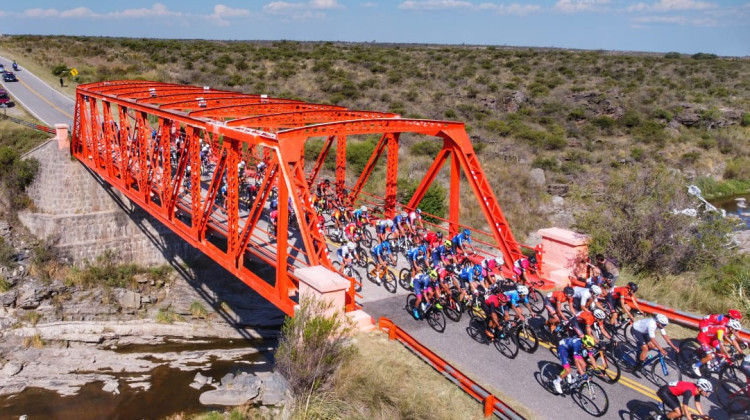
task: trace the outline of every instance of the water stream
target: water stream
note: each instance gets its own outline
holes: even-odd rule
[[[257,373],[270,371],[272,367],[268,352],[262,351],[235,361],[214,361],[209,369],[201,368],[185,371],[164,366],[158,367],[149,372],[151,387],[147,392],[140,388],[133,389],[124,380],[120,381],[120,395],[102,391],[102,382],[96,382],[85,385],[77,395],[63,397],[53,391],[32,387],[17,395],[0,397],[0,419],[17,419],[25,413],[29,419],[62,420],[99,420],[162,419],[170,415],[182,412],[191,414],[208,411],[212,408],[201,405],[199,401],[199,394],[213,388],[205,387],[199,390],[189,387],[198,371],[218,382],[227,373],[236,374],[242,372]],[[159,354],[157,353],[218,349],[229,349],[245,347],[264,349],[277,347],[275,341],[214,340],[197,343],[169,343],[157,346],[135,345],[119,348],[116,352]],[[142,376],[143,373],[130,374],[124,373],[115,376],[122,379],[131,376]]]
[[[726,210],[728,216],[735,216],[745,223],[744,229],[750,229],[750,194],[741,194],[733,196],[721,198],[710,202],[717,207]],[[739,207],[740,199],[744,198],[745,208]]]

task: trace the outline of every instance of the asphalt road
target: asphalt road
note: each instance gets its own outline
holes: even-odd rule
[[[16,106],[21,106],[43,123],[51,127],[59,123],[71,126],[74,118],[74,101],[48,85],[36,76],[24,69],[22,64],[19,64],[19,71],[14,71],[18,79],[18,82],[2,82],[3,87],[9,92]],[[7,71],[12,71],[12,60],[0,56],[0,65],[2,63]]]
[[[547,347],[541,347],[533,354],[520,353],[514,360],[507,359],[492,346],[478,343],[466,334],[470,319],[466,313],[458,324],[448,320],[444,333],[436,333],[426,322],[415,320],[404,308],[408,292],[399,288],[394,295],[364,278],[365,270],[359,269],[363,277],[362,304],[365,311],[375,318],[387,316],[416,339],[482,385],[496,389],[522,404],[539,419],[562,420],[576,420],[590,417],[568,396],[552,395],[539,384],[539,372],[544,362],[558,362],[556,357]],[[72,124],[74,102],[22,68],[17,74],[20,82],[4,84],[16,101],[39,119],[49,125],[60,123]],[[655,386],[644,378],[623,373],[620,382],[612,385],[602,384],[609,397],[609,410],[601,419],[628,419],[630,410],[639,403],[656,401]],[[711,415],[720,420],[727,418],[711,401],[708,405]],[[11,61],[0,56],[0,62],[10,69]],[[405,259],[401,257],[399,267],[405,266]],[[331,247],[334,256],[337,245]]]

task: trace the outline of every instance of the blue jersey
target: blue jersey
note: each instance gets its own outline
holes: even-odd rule
[[[441,262],[441,256],[445,255],[445,247],[444,245],[440,245],[432,250],[431,256],[432,264],[436,266]]]
[[[558,350],[558,356],[560,360],[562,365],[566,368],[570,366],[570,361],[571,357],[582,357],[582,340],[578,337],[570,337],[561,340],[558,344],[557,348]]]
[[[466,281],[473,281],[474,275],[474,271],[473,267],[464,267],[459,274],[459,278]]]
[[[386,233],[386,229],[387,227],[385,221],[381,221],[377,223],[375,227],[376,229],[376,233],[379,234],[384,234]]]
[[[471,244],[472,242],[470,237],[466,237],[463,233],[459,233],[452,238],[452,243],[454,247],[462,247],[466,243]]]
[[[399,214],[393,218],[394,226],[397,226],[403,223],[407,221]]]
[[[418,248],[416,247],[412,247],[414,248],[409,249],[406,254],[406,258],[411,261],[417,260],[416,259],[418,255]]]
[[[378,244],[373,247],[371,252],[372,252],[373,257],[383,257],[389,254],[390,254],[390,250],[385,249],[382,244]]]
[[[426,274],[418,274],[413,280],[413,286],[415,295],[420,295],[422,291],[429,287],[430,287],[430,276]]]
[[[516,290],[512,290],[510,291],[504,292],[508,300],[508,304],[513,307],[514,307],[518,306],[519,302],[528,303],[528,296],[522,298]]]

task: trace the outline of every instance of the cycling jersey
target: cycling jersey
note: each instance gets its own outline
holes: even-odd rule
[[[467,283],[474,281],[474,271],[472,267],[464,267],[460,272],[458,276],[461,284],[462,285],[460,286],[465,288]]]
[[[395,226],[399,226],[401,223],[405,223],[407,221],[399,214],[393,218],[393,221]]]
[[[428,243],[432,248],[437,241],[438,241],[437,236],[438,235],[434,232],[431,231],[424,235],[424,241]]]
[[[378,221],[375,227],[376,229],[376,233],[379,234],[385,234],[386,232],[387,226],[384,220],[379,220],[381,221]]]
[[[442,256],[446,255],[446,250],[444,245],[439,245],[433,249],[431,255],[432,265],[434,266],[438,266],[442,260]]]
[[[657,328],[657,324],[655,319],[651,317],[639,320],[633,323],[632,330],[639,333],[644,335],[651,339],[655,338],[655,332]],[[662,335],[666,335],[666,331],[663,328],[659,330]]]
[[[713,325],[701,329],[697,337],[697,341],[702,345],[706,344],[710,344],[712,341],[716,341],[716,343],[723,341],[727,332],[726,327],[721,325]]]
[[[589,301],[592,297],[591,293],[589,288],[581,287],[574,287],[574,293],[573,298],[574,308],[578,310]]]
[[[699,322],[699,331],[706,327],[714,325],[719,325],[724,326],[728,325],[730,318],[723,314],[711,314],[706,316]]]
[[[493,273],[496,268],[500,269],[499,268],[494,258],[486,258],[481,262],[482,268],[486,270],[488,274]]]
[[[597,321],[593,315],[590,311],[583,311],[578,313],[570,319],[570,326],[575,332],[579,337],[586,334],[585,328],[593,325]]]
[[[420,295],[421,297],[422,291],[430,289],[430,276],[425,274],[418,274],[413,280],[413,284],[414,292],[418,298]]]
[[[667,384],[667,386],[671,394],[675,396],[683,396],[683,404],[687,405],[689,402],[691,396],[694,397],[696,402],[700,402],[700,396],[699,389],[696,384],[686,381],[674,381]]]
[[[582,357],[583,346],[582,341],[579,337],[569,337],[561,340],[558,344],[558,356],[564,368],[569,370],[570,366],[570,360],[571,356],[575,359],[581,359]]]
[[[278,200],[277,198],[273,198],[270,203],[270,209],[274,210],[278,208]]]
[[[409,213],[407,222],[408,221],[412,226],[414,225],[416,221],[421,219],[421,216],[415,212],[414,211]]]
[[[355,232],[357,228],[356,224],[352,222],[352,223],[347,224],[347,226],[345,228],[345,233],[350,239],[354,237]]]
[[[553,305],[557,305],[557,303],[563,303],[569,300],[568,299],[568,298],[563,291],[554,291],[549,293],[548,293],[546,297],[547,298],[549,303]]]
[[[374,259],[383,259],[386,255],[390,254],[390,251],[385,249],[382,244],[377,244],[372,248],[371,252]]]
[[[337,250],[337,256],[339,260],[342,264],[344,259],[351,256],[351,252],[348,247],[344,245]]]
[[[499,309],[501,309],[507,304],[507,300],[503,294],[492,294],[484,299],[484,305],[483,309],[485,310],[487,316],[490,317],[491,313]]]
[[[463,247],[464,243],[471,244],[472,242],[470,237],[466,237],[463,233],[459,233],[453,237],[451,241],[452,243],[453,249],[456,249],[456,247]]]
[[[353,218],[356,220],[360,220],[364,217],[363,215],[367,216],[366,215],[361,209],[357,209],[351,214],[353,214]]]
[[[513,307],[517,307],[520,302],[528,304],[528,295],[522,298],[516,290],[512,290],[504,292],[504,293],[508,301],[508,306]]]
[[[627,286],[623,286],[619,287],[616,287],[612,289],[611,294],[614,299],[618,300],[622,297],[633,297],[633,294]]]
[[[269,215],[271,221],[275,223],[277,221],[278,215],[278,210],[272,210]]]

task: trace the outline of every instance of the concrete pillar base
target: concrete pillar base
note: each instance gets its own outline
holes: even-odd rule
[[[70,142],[68,138],[68,124],[55,124],[56,134],[56,139],[58,143],[58,150],[70,149]]]
[[[350,281],[345,278],[338,273],[330,270],[322,266],[309,267],[299,268],[294,271],[294,275],[299,279],[299,294],[301,298],[307,295],[330,302],[331,306],[330,312],[343,311],[345,307],[346,290],[350,287]]]
[[[575,264],[582,257],[588,255],[588,247],[589,237],[566,229],[554,227],[553,228],[541,229],[537,232],[542,236],[543,258],[542,275],[555,283],[556,287],[563,287],[569,284],[569,277],[572,275]]]
[[[375,330],[375,321],[370,315],[360,309],[355,311],[349,312],[345,315],[352,321],[356,329],[361,332],[369,332]]]

